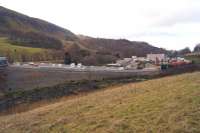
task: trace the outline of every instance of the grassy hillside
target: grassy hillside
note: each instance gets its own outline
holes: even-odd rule
[[[7,58],[11,61],[27,61],[46,60],[51,59],[53,58],[51,54],[50,50],[48,50],[40,48],[35,48],[20,46],[14,45],[10,43],[7,39],[8,38],[0,38],[0,56],[4,56],[9,57]]]
[[[14,132],[16,133],[35,132],[40,133],[46,132],[86,133],[102,133],[106,132],[115,133],[150,132],[155,133],[163,132],[184,133],[196,133],[200,132],[200,113],[199,109],[200,105],[200,77],[200,72],[195,72],[197,73],[186,74],[141,82],[129,84],[117,87],[112,87],[85,95],[67,99],[32,110],[27,112],[0,117],[0,126],[1,132],[6,133]]]
[[[1,52],[9,50],[12,51],[16,50],[22,52],[20,51],[24,51],[22,50],[29,52],[31,54],[41,52],[43,52],[43,49],[39,48],[33,48],[20,46],[12,45],[11,42],[10,44],[6,38],[0,38],[0,48]]]

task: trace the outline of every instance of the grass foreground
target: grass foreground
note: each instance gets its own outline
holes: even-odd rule
[[[29,132],[36,133],[105,133],[136,133],[140,132],[153,133],[200,133],[200,72],[193,73],[185,74],[146,81],[138,83],[131,83],[115,87],[110,87],[81,96],[74,97],[70,99],[64,100],[37,108],[30,111],[14,114],[4,116],[0,116],[0,133],[25,133]]]

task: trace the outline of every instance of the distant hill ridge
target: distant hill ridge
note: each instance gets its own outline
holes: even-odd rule
[[[40,19],[30,17],[25,15],[8,9],[0,6],[0,37],[4,37],[8,38],[8,42],[13,45],[28,47],[35,48],[42,48],[44,49],[60,51],[60,56],[61,60],[65,52],[67,52],[71,54],[72,59],[85,64],[99,65],[108,63],[113,62],[118,58],[129,57],[133,55],[140,56],[144,56],[148,53],[161,53],[166,52],[166,50],[149,45],[148,43],[142,42],[131,41],[123,39],[119,39],[117,40],[113,39],[95,38],[83,36],[76,35],[70,31],[66,29],[60,27],[56,25]],[[53,51],[49,53],[54,53]]]

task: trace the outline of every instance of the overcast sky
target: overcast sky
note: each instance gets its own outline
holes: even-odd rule
[[[141,41],[145,41],[150,43],[155,46],[162,47],[168,49],[180,49],[188,46],[192,48],[198,43],[200,43],[200,0],[0,0],[0,5],[25,14],[33,17],[40,18],[46,20],[70,30],[77,34],[81,34],[90,36],[94,37],[117,38],[125,38],[131,40]]]

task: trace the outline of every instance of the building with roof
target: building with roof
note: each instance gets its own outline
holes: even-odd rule
[[[147,59],[154,62],[154,63],[159,64],[162,62],[165,62],[167,60],[167,56],[164,54],[147,54]]]

